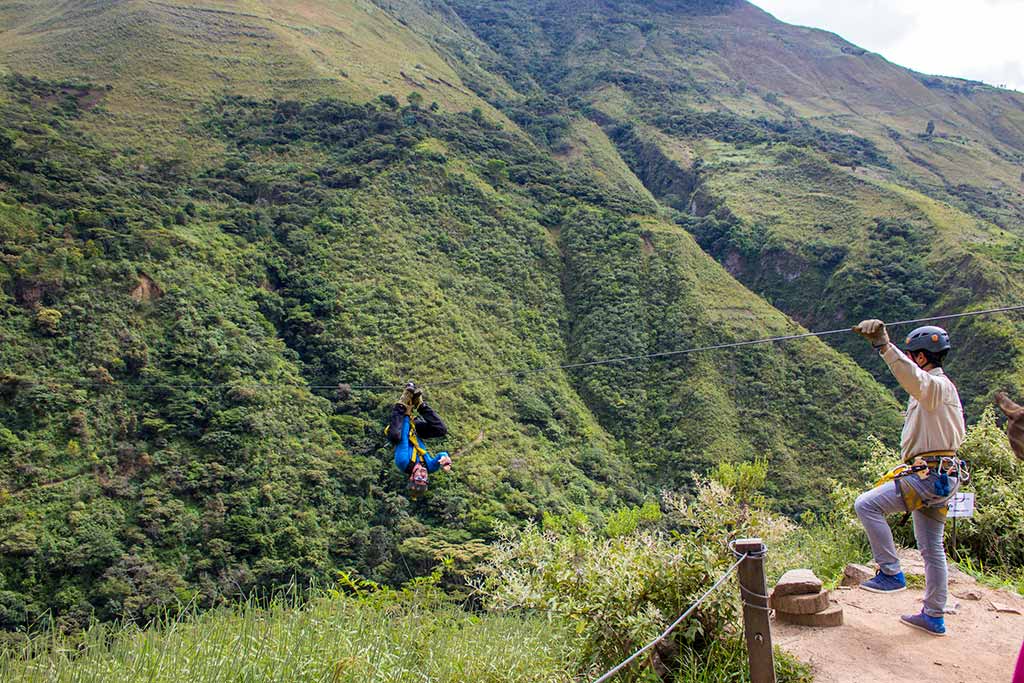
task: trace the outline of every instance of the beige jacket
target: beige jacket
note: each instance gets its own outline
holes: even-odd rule
[[[905,463],[918,454],[936,451],[956,451],[964,441],[966,431],[962,404],[957,389],[940,367],[927,372],[923,370],[894,345],[890,344],[879,352],[898,382],[910,395],[901,442],[901,452]]]

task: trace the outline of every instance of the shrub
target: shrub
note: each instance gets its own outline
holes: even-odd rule
[[[603,533],[596,530],[578,513],[565,518],[546,517],[543,528],[531,524],[520,530],[504,529],[483,571],[485,577],[477,586],[486,606],[493,611],[541,611],[566,617],[576,625],[578,666],[590,675],[611,667],[654,638],[717,580],[735,559],[726,546],[730,539],[756,533],[773,540],[790,531],[792,526],[758,506],[740,501],[733,489],[713,480],[700,480],[694,500],[688,501],[679,494],[666,494],[663,499],[664,515],[652,504],[613,513]],[[647,662],[658,674],[670,671],[727,638],[735,622],[736,606],[732,590],[723,588],[711,595],[671,637],[654,648]]]
[[[57,335],[62,317],[61,312],[55,309],[49,308],[41,308],[36,312],[35,319],[35,324],[37,328],[42,333],[49,336],[53,336]]]
[[[975,515],[971,518],[958,520],[957,539],[957,556],[973,558],[992,569],[1006,570],[1020,567],[1024,562],[1024,466],[1014,457],[1005,434],[998,426],[993,407],[988,407],[978,422],[969,429],[960,454],[971,466],[971,481],[963,490],[975,492]]]
[[[498,544],[488,582],[482,587],[489,608],[502,612],[519,609],[552,611],[577,622],[579,664],[593,673],[613,665],[656,636],[728,567],[724,553],[708,554],[694,543],[681,539],[673,543],[661,532],[646,530],[610,539],[588,530],[562,535],[529,526],[525,530],[507,533]],[[702,606],[665,647],[656,648],[658,661],[669,658],[680,645],[692,646],[718,635],[734,611],[729,601],[720,593]]]

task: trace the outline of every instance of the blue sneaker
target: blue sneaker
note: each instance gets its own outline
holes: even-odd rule
[[[933,617],[922,613],[914,615],[905,615],[901,616],[900,621],[906,625],[926,632],[934,636],[946,636],[946,630],[943,617]]]
[[[880,569],[876,574],[874,578],[862,583],[860,587],[871,592],[884,593],[890,593],[902,591],[906,589],[906,581],[903,573],[901,572],[895,575],[886,575]]]

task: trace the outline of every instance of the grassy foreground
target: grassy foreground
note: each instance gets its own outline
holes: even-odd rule
[[[761,460],[735,467],[723,463],[689,495],[665,493],[660,502],[619,510],[601,528],[580,511],[565,516],[545,515],[542,524],[506,529],[469,580],[477,603],[489,611],[470,612],[442,588],[444,573],[457,570],[454,560],[446,560],[428,577],[416,578],[399,591],[341,572],[339,590],[290,591],[206,612],[188,608],[144,627],[98,623],[77,634],[65,635],[52,626],[0,649],[0,681],[382,681],[565,682],[590,680],[651,639],[733,562],[723,539],[752,535],[764,537],[769,548],[767,568],[771,582],[785,569],[809,566],[832,585],[846,561],[867,561],[863,532],[852,515],[852,501],[859,488],[837,485],[825,514],[806,513],[798,524],[771,511],[761,491],[766,483],[767,461]],[[1019,589],[1024,470],[1013,456],[991,409],[969,431],[962,450],[979,482],[976,516],[960,522],[958,556],[960,567],[988,581]],[[708,599],[662,648],[619,677],[625,683],[658,680],[656,670],[670,671],[675,683],[747,681],[734,583]],[[780,683],[809,682],[808,670],[781,652],[776,661]],[[869,482],[899,458],[877,441],[874,453],[863,469]],[[913,545],[906,527],[895,528],[903,545]]]
[[[95,625],[74,642],[54,636],[35,638],[22,652],[0,655],[0,681],[116,682],[123,681],[330,681],[334,682],[447,681],[513,681],[550,683],[573,680],[563,656],[570,649],[562,626],[542,618],[471,614],[455,606],[422,604],[410,600],[368,601],[334,594],[313,599],[300,606],[285,598],[263,608],[253,601],[199,616],[174,619],[147,629]]]
[[[385,683],[394,681],[555,683],[593,680],[601,672],[580,664],[578,646],[564,617],[511,614],[473,614],[456,605],[422,599],[421,592],[388,593],[380,600],[343,596],[331,591],[301,605],[285,598],[263,608],[252,601],[218,611],[179,617],[146,628],[97,624],[73,640],[53,633],[39,635],[20,649],[0,653],[0,680],[26,682],[190,682],[225,681],[364,682]],[[714,641],[704,651],[685,650],[674,680],[678,683],[718,683],[749,680],[746,651],[738,636]],[[812,679],[804,666],[777,651],[777,670],[781,683],[807,683]],[[655,681],[650,670],[641,665],[620,673],[621,681]]]

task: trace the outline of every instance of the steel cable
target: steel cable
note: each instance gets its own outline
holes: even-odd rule
[[[422,384],[433,388],[453,386],[466,383],[513,377],[523,377],[536,374],[604,365],[628,363],[640,360],[657,359],[714,351],[731,349],[811,338],[833,336],[852,332],[852,328],[845,327],[831,330],[793,334],[693,347],[685,349],[605,358],[570,363],[448,379],[424,380]],[[337,390],[343,387],[349,390],[378,391],[401,389],[405,383],[385,384],[353,384],[342,382],[333,385],[269,383],[240,384],[236,382],[229,383],[119,382],[120,386],[187,388],[206,389],[235,387],[244,388],[268,388],[291,387],[310,390]],[[887,327],[894,327],[1010,312],[1024,310],[1024,304],[997,308],[885,323]],[[90,386],[100,386],[104,384],[96,380],[64,380],[54,379],[50,381]]]

